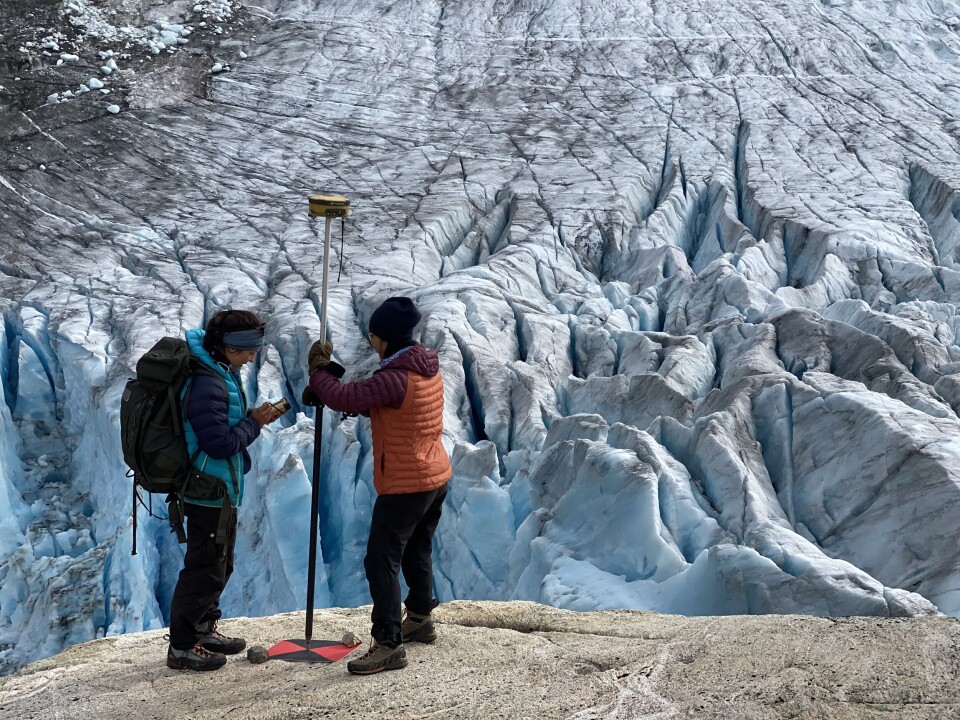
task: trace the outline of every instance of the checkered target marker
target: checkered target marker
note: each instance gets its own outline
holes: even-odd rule
[[[270,659],[278,659],[293,662],[324,663],[330,663],[338,661],[354,650],[359,645],[349,646],[339,642],[319,640],[290,639],[282,641],[271,647],[268,652]]]

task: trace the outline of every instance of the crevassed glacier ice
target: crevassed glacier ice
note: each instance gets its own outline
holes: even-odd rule
[[[298,405],[308,348],[319,333],[323,227],[307,217],[305,196],[320,189],[339,191],[353,201],[343,246],[334,241],[329,331],[338,357],[356,378],[376,368],[364,325],[379,301],[398,293],[414,296],[424,313],[420,339],[439,351],[446,387],[445,440],[456,468],[434,551],[439,598],[522,598],[578,609],[625,607],[683,613],[960,614],[957,513],[960,509],[960,178],[956,70],[960,57],[960,3],[865,0],[837,3],[562,0],[529,3],[252,1],[221,15],[237,21],[189,36],[227,71],[211,75],[170,54],[119,58],[107,91],[5,114],[0,169],[0,668],[9,669],[78,641],[163,625],[182,553],[165,526],[139,510],[138,556],[131,556],[130,488],[118,445],[118,396],[139,355],[163,334],[181,334],[224,306],[255,308],[269,317],[268,347],[245,379],[256,400],[290,397],[295,408],[257,444],[234,576],[223,600],[228,614],[270,614],[304,607],[314,420]],[[369,422],[328,413],[324,419],[317,604],[354,606],[368,601],[362,561],[372,499]],[[97,104],[121,102],[127,81],[131,100],[114,116]]]

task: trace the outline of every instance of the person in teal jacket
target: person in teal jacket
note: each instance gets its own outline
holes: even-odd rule
[[[264,325],[253,312],[230,310],[215,313],[204,330],[192,329],[185,335],[193,357],[193,372],[182,394],[185,437],[194,468],[182,493],[183,514],[186,519],[187,550],[171,603],[170,632],[167,665],[173,669],[214,670],[226,664],[226,654],[240,653],[246,646],[245,640],[224,636],[217,629],[220,597],[232,573],[236,531],[236,509],[242,504],[244,475],[250,470],[251,462],[247,448],[259,437],[262,427],[278,418],[282,412],[268,402],[249,411],[239,372],[241,367],[255,359],[264,342]]]

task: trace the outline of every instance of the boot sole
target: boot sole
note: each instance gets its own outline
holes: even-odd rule
[[[407,658],[403,658],[398,661],[393,661],[378,668],[366,670],[356,669],[351,668],[348,663],[348,672],[357,675],[369,675],[378,673],[384,671],[402,669],[406,667],[408,663]]]
[[[192,667],[187,664],[182,664],[176,661],[167,660],[167,667],[176,670],[186,670],[202,672],[205,671],[214,671],[222,668],[225,664],[201,666]]]

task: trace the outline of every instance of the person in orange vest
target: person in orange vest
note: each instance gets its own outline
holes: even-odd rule
[[[439,602],[433,597],[432,542],[452,472],[449,458],[442,443],[444,392],[437,353],[414,341],[414,329],[422,317],[413,300],[405,297],[388,297],[370,317],[368,340],[381,358],[380,367],[370,378],[342,383],[343,368],[331,360],[333,344],[325,340],[315,342],[309,353],[309,389],[323,405],[336,411],[369,414],[372,429],[375,500],[364,566],[373,602],[371,644],[364,656],[348,663],[348,672],[365,675],[407,666],[404,642],[433,642],[438,635],[430,614]],[[399,578],[401,569],[409,590],[402,615]]]

